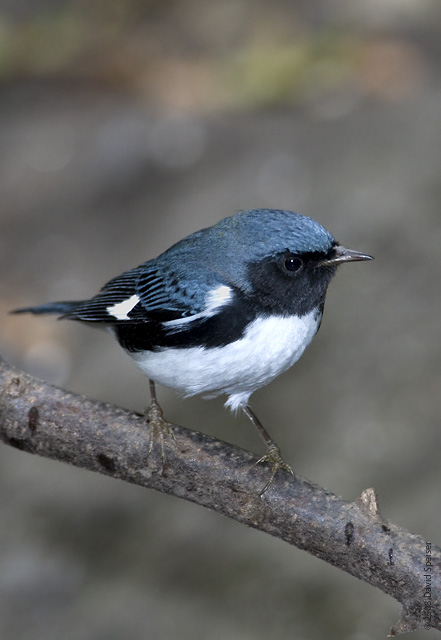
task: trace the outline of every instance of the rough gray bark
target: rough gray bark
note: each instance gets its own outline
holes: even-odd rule
[[[298,476],[280,471],[268,491],[261,498],[258,493],[266,481],[269,470],[263,465],[255,466],[256,459],[252,454],[197,432],[170,424],[174,437],[165,437],[166,465],[162,464],[159,446],[155,446],[149,457],[150,431],[144,417],[58,389],[12,368],[0,359],[0,437],[3,442],[21,450],[58,460],[186,499],[280,538],[373,585],[398,600],[403,606],[402,618],[391,630],[392,635],[421,628],[441,628],[441,549],[385,520],[379,512],[374,491],[368,488],[355,502],[348,502]]]

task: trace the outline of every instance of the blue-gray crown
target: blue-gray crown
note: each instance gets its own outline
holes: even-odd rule
[[[335,241],[332,235],[316,221],[306,216],[286,210],[266,209],[254,209],[236,214],[221,220],[216,224],[192,234],[174,245],[156,260],[160,261],[164,260],[169,264],[177,261],[177,268],[182,268],[188,261],[193,262],[192,257],[201,265],[201,257],[205,269],[220,268],[236,270],[240,268],[240,264],[258,261],[266,257],[288,250],[293,253],[320,252],[327,253]]]
[[[221,220],[217,224],[193,233],[177,243],[154,260],[144,266],[160,271],[177,273],[187,294],[199,301],[203,300],[207,291],[223,282],[235,284],[243,290],[247,290],[247,269],[249,264],[288,250],[293,253],[321,252],[327,253],[335,241],[332,235],[323,227],[313,219],[290,211],[271,209],[255,209],[241,212]]]
[[[291,211],[271,209],[253,209],[225,218],[208,230],[212,236],[218,236],[227,232],[232,240],[236,237],[240,243],[253,244],[253,249],[260,258],[271,253],[276,253],[288,249],[293,253],[320,252],[327,253],[334,241],[333,236],[322,226],[311,218]]]

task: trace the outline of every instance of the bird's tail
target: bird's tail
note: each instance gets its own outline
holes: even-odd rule
[[[50,314],[58,315],[62,317],[73,313],[77,308],[83,304],[83,301],[67,301],[65,302],[58,302],[48,303],[33,307],[26,307],[13,310],[10,313],[14,314],[31,313],[35,315]]]

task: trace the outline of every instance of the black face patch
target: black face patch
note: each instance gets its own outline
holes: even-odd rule
[[[257,263],[249,263],[248,268],[248,278],[252,285],[250,296],[253,304],[270,313],[284,316],[293,315],[304,316],[318,307],[323,306],[327,288],[336,268],[320,266],[320,262],[328,256],[316,252],[312,253],[294,254],[287,250]]]

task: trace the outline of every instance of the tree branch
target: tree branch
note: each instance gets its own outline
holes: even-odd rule
[[[403,606],[402,618],[391,631],[392,635],[421,628],[441,628],[441,549],[385,520],[379,512],[374,491],[368,488],[356,502],[348,502],[298,476],[279,471],[269,490],[260,498],[259,491],[266,481],[268,470],[263,464],[255,466],[256,458],[252,454],[197,432],[171,425],[174,437],[165,437],[166,465],[162,465],[159,445],[149,457],[149,429],[144,418],[124,410],[61,390],[14,369],[0,359],[0,440],[21,450],[65,462],[189,500],[284,540],[365,581],[397,599]]]

